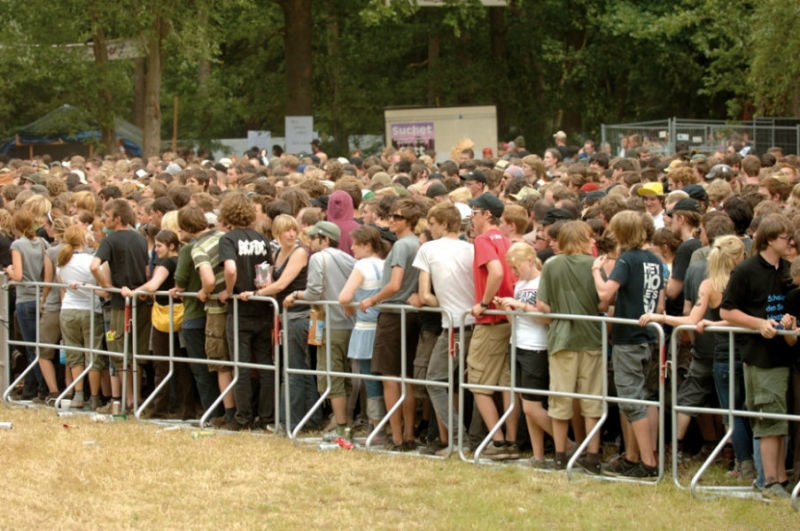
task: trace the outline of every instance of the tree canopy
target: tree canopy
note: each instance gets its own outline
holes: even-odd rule
[[[205,145],[213,138],[243,137],[250,128],[283,133],[285,114],[313,114],[316,128],[341,153],[350,134],[382,134],[384,107],[497,104],[499,133],[506,140],[523,133],[531,148],[543,147],[555,130],[564,128],[575,140],[598,135],[600,124],[680,116],[690,118],[745,119],[754,116],[796,116],[800,111],[799,64],[794,59],[800,51],[800,4],[778,0],[678,0],[668,3],[657,0],[510,0],[507,7],[485,7],[477,0],[447,0],[442,8],[419,8],[412,1],[356,0],[227,0],[219,3],[208,0],[124,0],[104,3],[91,0],[0,0],[0,136],[65,103],[85,109],[102,126],[119,116],[143,126],[154,150],[171,132],[170,120],[173,98],[179,98],[180,139]],[[102,49],[120,38],[140,43],[140,59],[103,58]]]

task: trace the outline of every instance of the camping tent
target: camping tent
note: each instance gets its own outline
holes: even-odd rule
[[[54,159],[62,159],[74,154],[89,155],[93,153],[93,145],[101,141],[101,133],[97,124],[85,111],[65,104],[31,123],[13,132],[10,137],[0,141],[0,153],[19,158],[31,158],[36,155],[50,154]],[[115,133],[121,145],[129,156],[141,156],[142,133],[140,128],[124,120],[115,118]]]

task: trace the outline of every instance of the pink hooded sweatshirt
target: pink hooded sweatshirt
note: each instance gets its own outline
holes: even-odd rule
[[[353,254],[351,248],[352,241],[350,235],[351,231],[361,226],[354,220],[353,213],[353,201],[349,194],[342,190],[337,190],[330,195],[328,203],[327,214],[327,220],[334,223],[340,228],[341,236],[338,245],[339,249],[351,255]]]

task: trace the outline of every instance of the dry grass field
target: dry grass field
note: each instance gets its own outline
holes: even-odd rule
[[[412,456],[337,450],[322,451],[311,445],[296,446],[286,438],[268,435],[221,433],[199,436],[194,429],[167,429],[159,425],[132,420],[97,424],[85,416],[58,418],[52,409],[6,409],[0,405],[0,421],[14,422],[13,430],[0,430],[0,468],[3,472],[0,523],[2,529],[112,529],[255,528],[364,529],[369,528],[500,529],[798,529],[800,518],[787,501],[768,503],[756,500],[723,498],[708,502],[696,500],[667,481],[657,486],[604,482],[582,476],[570,482],[563,473],[543,473],[521,466],[477,466],[452,458],[446,461]]]

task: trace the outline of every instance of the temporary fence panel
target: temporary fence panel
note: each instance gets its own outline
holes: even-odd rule
[[[659,359],[661,363],[659,370],[659,401],[631,399],[608,396],[607,370],[608,342],[606,324],[622,324],[639,326],[638,320],[598,316],[529,312],[491,310],[483,312],[487,315],[503,315],[511,319],[512,325],[520,315],[577,321],[597,322],[601,329],[601,352],[603,368],[603,394],[600,396],[544,390],[536,390],[517,387],[514,382],[516,359],[516,342],[512,344],[511,364],[512,376],[512,387],[478,385],[460,381],[461,388],[497,391],[507,391],[511,393],[511,404],[475,450],[473,458],[469,459],[465,454],[463,436],[459,440],[459,454],[462,460],[479,463],[481,453],[491,441],[493,436],[500,428],[512,412],[515,401],[514,394],[521,391],[550,396],[560,396],[581,399],[600,399],[603,405],[603,414],[594,427],[586,436],[567,463],[567,474],[572,479],[572,470],[577,460],[595,435],[599,434],[607,417],[607,403],[626,403],[658,408],[659,419],[658,442],[658,455],[659,481],[664,475],[664,382],[663,373],[664,333],[660,325],[653,323],[646,325],[657,331]],[[468,349],[463,344],[459,357],[460,375],[463,375],[466,364],[465,353]],[[459,423],[464,426],[464,394],[459,392]],[[594,477],[614,481],[632,481],[632,478],[601,476]],[[512,327],[512,340],[515,332]],[[645,481],[648,485],[653,482]]]
[[[684,146],[690,150],[709,154],[718,151],[726,151],[733,143],[738,142],[749,147],[753,153],[764,153],[769,147],[779,147],[787,154],[800,154],[800,118],[757,118],[749,121],[739,122],[716,120],[698,120],[679,118],[669,118],[662,120],[616,124],[602,124],[601,129],[603,146],[607,143],[611,158],[623,154],[623,143],[635,138],[635,148],[646,147],[653,153],[670,156],[676,152],[679,146]]]
[[[678,352],[677,337],[684,331],[696,331],[696,325],[682,325],[674,328],[670,344],[672,371],[672,393],[675,403],[672,407],[672,455],[673,481],[676,486],[683,489],[688,488],[679,482],[678,463],[677,417],[678,413],[695,414],[707,414],[727,416],[728,424],[725,434],[692,478],[689,489],[693,497],[707,500],[714,499],[714,496],[706,497],[700,495],[705,492],[761,499],[761,495],[753,490],[752,486],[722,486],[700,485],[701,479],[720,453],[727,442],[733,437],[735,417],[776,419],[796,422],[800,422],[800,415],[757,412],[743,410],[735,408],[736,382],[736,368],[734,334],[758,334],[759,330],[726,326],[705,327],[704,333],[725,333],[729,335],[729,350],[728,409],[677,405],[677,360]],[[791,494],[792,506],[798,511],[798,492],[800,492],[800,482],[794,488]],[[796,331],[779,330],[778,335],[797,335]]]

